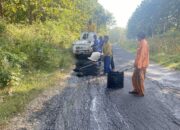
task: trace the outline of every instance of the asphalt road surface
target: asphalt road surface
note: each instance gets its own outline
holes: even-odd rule
[[[147,72],[147,77],[145,83],[145,97],[136,97],[127,93],[132,89],[131,78],[132,74],[132,70],[125,72],[125,77],[124,82],[125,84],[123,89],[118,89],[114,90],[106,88],[106,76],[96,77],[87,77],[79,78],[73,75],[69,78],[67,82],[68,86],[61,92],[48,101],[45,106],[44,109],[36,113],[38,120],[42,123],[35,129],[42,130],[180,130],[180,73],[167,70],[162,67],[155,64],[151,64]],[[132,65],[134,57],[131,53],[129,53],[122,49],[118,45],[114,45],[113,47],[116,70],[123,68],[128,65]]]

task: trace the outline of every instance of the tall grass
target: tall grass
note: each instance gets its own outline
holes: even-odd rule
[[[36,73],[30,74],[27,76],[23,78],[23,79],[17,87],[14,87],[14,91],[12,96],[9,96],[1,91],[0,96],[0,129],[6,124],[9,119],[15,116],[16,116],[17,113],[24,111],[26,105],[32,100],[40,94],[43,90],[47,89],[56,85],[56,83],[61,82],[65,79],[65,73],[61,73],[60,71],[55,71],[57,72],[47,73],[38,72]]]
[[[180,70],[180,32],[170,32],[163,35],[156,36],[153,38],[147,39],[149,40],[150,48],[150,53],[151,59],[161,64],[170,68],[172,68]]]
[[[174,69],[180,70],[180,32],[169,32],[162,35],[158,35],[153,37],[154,38],[149,38],[147,39],[149,44],[150,52],[150,59],[164,66]],[[121,43],[121,44],[123,47],[131,52],[135,53],[136,51],[137,45],[137,41],[133,40],[128,40],[125,42]]]
[[[17,24],[8,24],[3,21],[0,21],[0,124],[23,110],[24,110],[25,106],[43,90],[46,88],[51,86],[61,78],[63,77],[62,73],[58,71],[61,69],[68,70],[73,63],[73,58],[71,52],[71,43],[76,39],[79,34],[76,32],[72,32],[69,30],[65,29],[62,25],[57,22],[48,21],[48,22],[41,24],[25,25]],[[7,94],[13,92],[11,97]]]
[[[24,72],[35,71],[39,70],[44,71],[51,71],[60,68],[68,67],[72,62],[72,58],[70,50],[71,44],[76,37],[78,33],[74,33],[64,29],[59,23],[55,22],[47,22],[43,24],[23,25],[19,24],[17,25],[11,24],[7,24],[1,21],[0,26],[1,30],[0,41],[0,80],[0,89],[4,86],[8,86],[12,80],[12,75],[18,78],[17,74]],[[5,80],[3,75],[7,75]]]

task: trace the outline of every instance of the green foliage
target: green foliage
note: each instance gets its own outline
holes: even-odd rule
[[[9,0],[5,1],[1,1],[0,3],[2,6],[1,15],[5,21],[0,21],[0,35],[0,42],[0,51],[1,49],[0,55],[1,85],[2,87],[9,86],[14,86],[16,83],[13,81],[19,81],[21,73],[39,70],[43,71],[52,70],[56,69],[60,67],[63,68],[69,65],[72,60],[69,48],[71,47],[71,43],[78,37],[80,32],[85,28],[88,20],[91,19],[97,24],[97,27],[100,32],[106,30],[108,24],[110,24],[113,18],[112,18],[111,14],[104,10],[102,6],[95,0],[80,0],[70,1],[64,0],[60,1],[56,0],[43,0],[39,1],[35,0]]]
[[[9,72],[4,70],[0,70],[0,89],[6,87],[10,81],[10,76]]]
[[[115,22],[114,18],[111,13],[110,13],[106,10],[99,4],[97,4],[97,5],[93,12],[94,13],[92,18],[96,24],[97,26],[97,31],[101,33],[107,32],[107,26],[111,26],[111,25],[115,24]]]
[[[153,37],[154,35],[161,34],[162,34],[171,30],[172,31],[180,30],[180,1],[178,0],[172,0],[174,1],[166,0],[143,0],[141,4],[136,10],[133,14],[128,23],[128,37],[131,38],[135,38],[138,32],[143,31],[148,35],[146,36]]]
[[[19,77],[21,69],[20,70],[20,65],[23,59],[22,59],[15,54],[5,51],[4,52],[1,48],[0,51],[0,88],[3,88],[9,85],[13,85],[14,86],[18,84],[19,80],[20,77]]]
[[[30,26],[22,25],[5,24],[6,26],[6,34],[0,36],[0,41],[1,39],[0,46],[0,88],[3,88],[7,86],[17,86],[20,81],[24,72],[40,71],[51,71],[59,68],[64,68],[69,67],[72,63],[72,57],[69,48],[71,47],[71,43],[76,39],[77,33],[75,32],[71,32],[68,30],[64,30],[61,25],[56,22],[47,22],[43,24],[35,24]],[[71,38],[67,33],[73,35]]]
[[[25,106],[36,97],[37,97],[40,92],[41,92],[46,88],[51,88],[52,90],[52,87],[56,86],[57,82],[59,85],[59,82],[64,82],[65,80],[65,73],[61,73],[60,71],[55,71],[57,72],[48,73],[38,72],[31,74],[29,74],[25,77],[21,79],[23,79],[19,85],[19,87],[15,87],[14,89],[14,93],[12,96],[8,96],[8,95],[4,93],[0,93],[1,102],[0,103],[0,129],[5,127],[2,128],[1,125],[5,125],[3,124],[8,121],[8,119],[12,117],[16,114],[23,111],[26,107]],[[2,98],[3,96],[3,100],[2,102]],[[64,87],[62,86],[61,86],[62,88]]]
[[[0,35],[5,32],[5,28],[6,30],[4,22],[0,20]]]
[[[99,32],[106,30],[107,25],[111,25],[114,21],[112,15],[101,6],[97,1],[98,0],[75,0],[71,1],[65,0],[58,1],[60,0],[39,0],[41,1],[33,0],[8,0],[6,1],[1,1],[0,5],[3,5],[2,11],[0,12],[6,21],[13,23],[27,23],[31,24],[39,22],[53,21],[57,21],[65,28],[72,31],[76,31],[78,32],[85,28],[88,20],[91,19],[97,24],[97,28]]]
[[[155,36],[154,38],[149,38],[150,49],[151,53],[150,53],[152,61],[153,60],[154,60],[159,63],[163,65],[167,66],[171,68],[178,69],[180,68],[180,38],[180,34],[177,30],[177,32],[168,32],[162,35]]]

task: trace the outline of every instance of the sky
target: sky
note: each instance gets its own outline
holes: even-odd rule
[[[115,18],[117,26],[124,28],[126,28],[126,26],[128,22],[129,19],[135,10],[138,5],[140,5],[140,4],[142,0],[98,0],[99,3],[107,10],[111,13],[112,13]]]

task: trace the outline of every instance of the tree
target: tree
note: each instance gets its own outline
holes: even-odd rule
[[[27,24],[32,24],[36,22],[55,21],[57,21],[63,25],[61,26],[72,31],[79,31],[83,29],[86,25],[89,19],[93,19],[93,20],[97,25],[98,31],[106,30],[107,26],[113,23],[113,16],[100,5],[97,1],[98,0],[0,0],[0,17],[4,16],[4,17],[8,22],[15,23]]]
[[[109,34],[111,44],[112,43],[118,43],[123,42],[121,43],[125,42],[126,38],[126,30],[122,28],[117,27],[113,27],[115,28],[110,29]]]
[[[161,34],[170,30],[179,30],[180,22],[180,1],[178,0],[168,1],[170,0],[143,0],[141,4],[135,11],[132,16],[129,20],[128,25],[128,37],[130,38],[134,38],[139,31],[144,31],[147,35],[148,36],[152,37],[152,36],[157,34]]]
[[[2,2],[4,1],[0,0],[0,17],[3,17],[3,9]]]
[[[95,22],[97,26],[97,31],[101,32],[102,31],[106,31],[107,26],[109,25],[113,25],[115,22],[114,18],[111,13],[110,13],[103,8],[100,4],[97,4],[95,11],[94,9],[93,17],[92,17]]]

